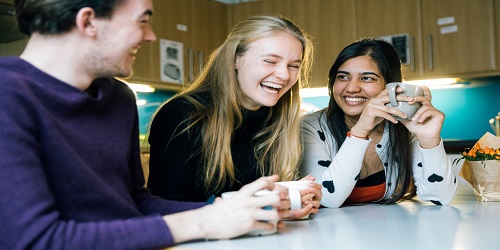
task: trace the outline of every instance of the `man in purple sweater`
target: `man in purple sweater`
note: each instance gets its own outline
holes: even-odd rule
[[[112,77],[129,77],[136,52],[142,43],[157,40],[148,22],[153,10],[152,0],[16,0],[16,13],[20,29],[31,37],[21,57],[4,57],[0,59],[0,249],[153,249],[167,247],[187,240],[231,238],[255,229],[270,229],[273,225],[259,221],[279,219],[279,213],[271,210],[263,211],[261,207],[270,205],[282,208],[287,205],[282,197],[287,194],[252,197],[255,192],[263,188],[272,189],[277,176],[265,177],[242,188],[234,198],[217,201],[212,205],[164,200],[153,196],[145,188],[139,153],[138,118],[134,95],[125,84]]]

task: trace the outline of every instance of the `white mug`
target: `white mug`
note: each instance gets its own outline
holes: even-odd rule
[[[271,221],[264,221],[273,224],[273,229],[269,230],[255,230],[251,231],[244,235],[253,236],[259,236],[273,234],[277,232],[277,228],[278,220],[275,220]],[[272,194],[274,195],[279,193],[276,191],[262,190],[255,192],[254,196],[263,196],[267,195]],[[230,192],[225,192],[221,194],[222,199],[228,199],[232,197],[233,195],[237,193],[237,191],[228,191]],[[276,210],[276,208],[271,206],[267,206],[262,208],[262,209],[267,210]]]
[[[290,199],[291,210],[300,210],[302,207],[303,209],[301,196],[300,191],[308,188],[313,181],[286,181],[284,182],[276,182],[278,183],[275,183],[288,188],[289,195]],[[309,218],[309,215],[307,215],[299,219],[305,219]]]
[[[412,97],[419,96],[423,96],[423,91],[421,86],[412,84],[397,82],[391,82],[386,85],[386,89],[388,89],[389,93],[390,103],[387,103],[386,106],[395,108],[403,112],[407,115],[407,119],[411,119],[417,111],[421,106],[421,102],[417,102],[412,104],[402,101],[397,101],[396,96],[396,90],[398,86],[405,90],[399,94]],[[403,118],[395,116],[396,120],[404,120]]]

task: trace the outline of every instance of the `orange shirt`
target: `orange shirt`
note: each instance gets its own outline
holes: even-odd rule
[[[354,188],[349,196],[343,204],[358,203],[376,201],[380,200],[384,196],[386,187],[385,182],[385,175],[384,171],[380,171],[363,179],[358,180]]]
[[[377,201],[381,199],[384,195],[385,193],[385,182],[375,186],[365,187],[354,187],[353,191],[351,193],[344,203],[346,204],[351,203],[357,203],[366,202]]]

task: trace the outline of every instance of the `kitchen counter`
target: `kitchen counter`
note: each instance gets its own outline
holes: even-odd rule
[[[302,221],[285,221],[286,228],[273,235],[254,237],[241,237],[229,240],[222,240],[186,243],[170,248],[171,250],[216,249],[317,249],[427,249],[500,249],[500,202],[494,202],[486,203],[478,202],[472,191],[472,187],[459,176],[460,180],[458,194],[450,206],[440,206],[425,202],[417,198],[412,200],[392,205],[385,205],[371,204],[355,206],[348,206],[335,209],[331,208],[320,209],[319,213],[310,219]]]

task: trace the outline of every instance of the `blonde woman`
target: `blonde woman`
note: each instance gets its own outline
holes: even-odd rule
[[[205,201],[213,195],[217,196],[226,191],[236,190],[262,176],[278,173],[281,181],[295,180],[299,178],[298,166],[301,154],[300,131],[300,103],[299,88],[308,82],[312,61],[312,44],[305,34],[291,21],[282,17],[266,16],[255,16],[241,22],[235,26],[224,43],[212,54],[203,72],[187,89],[166,102],[155,114],[150,129],[149,142],[151,147],[150,170],[148,186],[153,194],[166,198],[187,201]],[[310,188],[302,193],[305,207],[291,216],[301,217],[306,214],[316,213],[321,198],[320,185],[312,183]],[[315,179],[308,175],[307,180]]]

